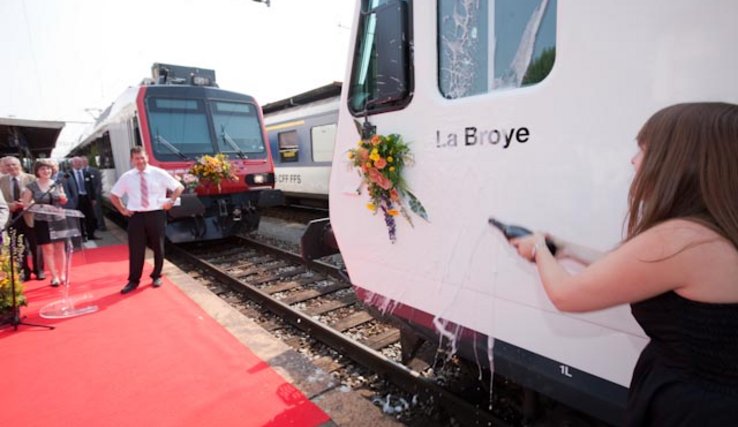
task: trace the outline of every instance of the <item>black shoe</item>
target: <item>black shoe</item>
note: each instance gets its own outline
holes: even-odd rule
[[[138,287],[138,283],[129,282],[120,290],[121,294],[125,294],[129,293],[134,290]]]
[[[44,273],[45,272],[41,272],[36,274],[36,280],[45,280],[46,278],[46,277]]]
[[[20,280],[23,282],[30,280],[31,276],[31,274],[30,272],[26,273],[27,272],[22,272],[19,276]]]
[[[152,283],[152,286],[156,288],[161,287],[163,284],[163,282],[161,278],[156,278],[158,279],[154,279]]]

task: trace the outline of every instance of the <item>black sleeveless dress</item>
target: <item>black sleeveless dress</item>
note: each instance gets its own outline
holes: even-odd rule
[[[642,353],[635,368],[631,384],[626,419],[626,426],[738,426],[738,304],[716,304],[691,301],[671,291],[653,298],[631,305],[632,313],[651,340]]]
[[[54,206],[61,207],[60,197],[61,193],[60,185],[48,194],[39,187],[38,183],[34,181],[27,186],[27,189],[32,192],[32,197],[36,205],[48,204]],[[63,240],[64,242],[65,238],[51,239],[49,221],[35,220],[33,230],[37,244],[41,245]]]

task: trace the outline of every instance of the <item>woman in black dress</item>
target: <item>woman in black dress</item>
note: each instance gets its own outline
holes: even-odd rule
[[[26,207],[34,200],[37,205],[47,204],[60,207],[68,201],[61,185],[57,185],[49,192],[54,182],[51,178],[53,171],[53,163],[45,158],[35,161],[34,172],[37,180],[27,186],[22,195],[22,201]],[[36,220],[33,223],[33,230],[39,246],[42,250],[45,264],[52,276],[51,285],[56,286],[65,281],[62,273],[66,261],[65,238],[51,239],[48,221]]]
[[[513,241],[520,255],[536,263],[546,293],[560,311],[584,312],[630,303],[633,315],[651,339],[639,358],[632,378],[625,425],[690,426],[725,426],[738,424],[738,105],[722,103],[675,104],[658,112],[645,123],[637,138],[640,151],[632,160],[636,173],[630,189],[627,238],[620,246],[595,261],[579,274],[573,275],[562,268],[546,246],[544,234],[536,234]],[[562,253],[567,253],[567,243],[553,241],[563,245]]]

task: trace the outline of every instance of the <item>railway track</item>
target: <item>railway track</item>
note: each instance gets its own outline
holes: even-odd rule
[[[508,425],[502,419],[442,387],[432,380],[398,362],[400,331],[392,325],[375,318],[356,299],[350,285],[339,268],[322,262],[304,262],[298,255],[273,246],[242,237],[233,237],[214,246],[206,244],[172,245],[167,252],[212,277],[219,283],[276,315],[261,326],[272,331],[282,328],[281,322],[286,322],[369,370],[378,374],[402,390],[417,396],[418,400],[434,402],[450,414],[462,425]],[[334,358],[324,357],[315,361],[316,365],[330,372],[342,367]]]

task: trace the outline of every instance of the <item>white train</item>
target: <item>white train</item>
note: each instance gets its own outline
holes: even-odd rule
[[[358,0],[350,59],[341,98],[330,188],[330,221],[353,284],[366,302],[398,316],[423,333],[452,340],[460,352],[519,383],[615,424],[621,417],[634,364],[647,339],[625,305],[588,314],[559,313],[545,295],[534,266],[518,257],[501,233],[488,225],[488,217],[554,234],[567,240],[605,251],[616,246],[623,236],[628,188],[634,172],[629,160],[637,152],[635,137],[641,125],[654,112],[673,103],[692,101],[721,101],[738,103],[738,50],[734,45],[738,37],[738,2],[730,0],[629,0],[602,2],[541,0],[440,0],[432,3],[401,0]],[[356,194],[361,180],[345,156],[360,137],[355,124],[366,119],[378,134],[400,134],[410,145],[415,163],[406,169],[405,180],[428,211],[429,221],[414,220],[414,228],[401,218],[397,219],[397,241],[391,244],[382,215],[367,211],[368,194]],[[571,270],[582,267],[570,262]]]
[[[327,207],[328,197],[328,186],[335,141],[341,83],[335,82],[301,94],[265,105],[262,108],[275,168],[275,188],[283,192],[288,203],[306,205],[317,207]]]

